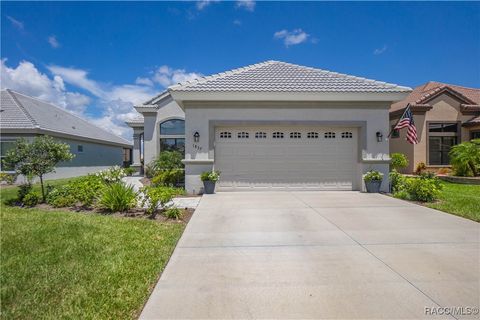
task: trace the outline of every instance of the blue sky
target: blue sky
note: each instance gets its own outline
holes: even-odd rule
[[[132,105],[143,101],[175,82],[223,71],[271,59],[295,63],[414,87],[430,80],[480,88],[480,3],[468,2],[411,3],[399,2],[392,3],[268,2],[240,1],[233,2],[200,1],[196,2],[111,2],[45,3],[1,2],[1,67],[2,85],[52,102],[88,118],[93,122],[128,138],[131,133],[122,122],[136,115]]]

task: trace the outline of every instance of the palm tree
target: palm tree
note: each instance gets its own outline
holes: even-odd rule
[[[450,162],[454,168],[457,175],[470,176],[476,176],[479,174],[480,164],[480,139],[476,139],[469,142],[465,142],[455,146],[451,148],[450,153],[449,151]]]

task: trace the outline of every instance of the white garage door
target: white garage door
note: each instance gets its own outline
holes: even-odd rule
[[[215,169],[221,170],[221,178],[217,185],[218,191],[243,190],[351,190],[356,188],[355,181],[357,161],[357,128],[297,127],[246,127],[217,127],[215,135]]]

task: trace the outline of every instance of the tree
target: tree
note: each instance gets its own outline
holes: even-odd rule
[[[4,164],[13,168],[19,174],[23,174],[28,180],[38,175],[41,185],[42,196],[44,203],[46,198],[44,189],[43,178],[45,174],[55,171],[55,166],[62,161],[71,161],[75,156],[70,152],[70,148],[68,144],[55,141],[52,137],[46,136],[40,136],[34,138],[33,142],[29,143],[26,139],[20,139],[16,141],[14,148],[8,151],[4,159]]]
[[[391,162],[390,164],[393,169],[397,171],[399,171],[399,170],[407,167],[409,163],[407,158],[404,154],[400,153],[392,153],[391,156]]]
[[[476,139],[469,142],[465,142],[458,145],[452,147],[449,153],[450,161],[455,171],[455,174],[462,176],[476,176],[480,174],[480,139]]]

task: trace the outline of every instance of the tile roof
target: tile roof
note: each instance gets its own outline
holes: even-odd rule
[[[357,77],[324,70],[277,61],[268,61],[221,73],[199,78],[195,80],[185,82],[169,87],[169,91],[193,91],[216,92],[249,92],[253,91],[260,92],[377,92],[381,93],[404,92],[410,92],[411,88],[400,86],[393,84]]]
[[[454,85],[431,81],[425,84],[421,85],[417,87],[403,100],[396,103],[392,104],[390,111],[394,111],[399,110],[405,108],[409,104],[423,104],[427,101],[433,96],[444,90],[447,90],[461,99],[465,100],[469,104],[476,105],[480,105],[480,89],[470,88]]]
[[[467,121],[462,125],[466,126],[471,126],[480,124],[480,116],[477,116]]]
[[[96,126],[81,118],[61,108],[54,105],[23,94],[7,89],[1,91],[0,129],[16,129],[25,130],[34,129],[57,133],[70,136],[90,139],[109,144],[131,145],[130,142],[116,135]]]

